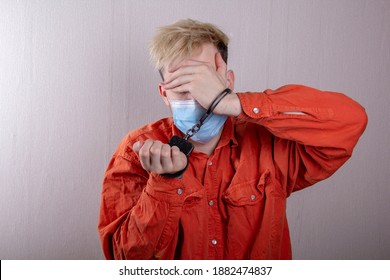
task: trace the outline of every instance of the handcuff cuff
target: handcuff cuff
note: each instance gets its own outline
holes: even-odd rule
[[[179,135],[175,135],[169,140],[168,144],[172,147],[175,146],[179,148],[180,151],[186,155],[187,159],[187,163],[184,169],[172,174],[166,173],[161,175],[168,178],[181,178],[184,173],[189,165],[189,161],[188,157],[189,157],[194,148],[193,144],[187,140],[195,135],[200,129],[206,120],[224,97],[232,92],[231,88],[226,88],[215,98],[207,110],[193,127],[187,130],[185,135],[182,139]]]

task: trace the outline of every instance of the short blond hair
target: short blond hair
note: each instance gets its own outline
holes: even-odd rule
[[[169,62],[176,61],[180,61],[190,56],[201,47],[204,43],[212,43],[221,54],[223,59],[227,64],[228,48],[229,39],[227,35],[214,25],[209,23],[205,23],[190,19],[186,19],[184,20],[180,20],[170,25],[160,27],[154,38],[152,40],[150,46],[150,56],[152,62],[160,72]]]

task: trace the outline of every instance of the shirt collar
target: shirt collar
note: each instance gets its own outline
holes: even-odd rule
[[[223,132],[222,131],[221,137],[217,145],[216,149],[220,148],[231,143],[233,147],[237,145],[237,141],[235,137],[235,133],[234,122],[232,117],[228,117],[224,125]]]

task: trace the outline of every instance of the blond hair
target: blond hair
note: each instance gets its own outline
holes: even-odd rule
[[[177,62],[189,57],[205,43],[212,43],[221,54],[223,60],[227,63],[229,37],[214,25],[209,23],[205,23],[190,19],[186,19],[184,20],[180,20],[170,25],[160,27],[157,33],[150,43],[150,51],[151,61],[160,72],[169,62],[175,61]]]

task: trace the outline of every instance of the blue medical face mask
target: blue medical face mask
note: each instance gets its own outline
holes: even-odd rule
[[[207,110],[202,107],[196,100],[192,99],[193,100],[170,100],[170,105],[173,113],[173,117],[174,123],[179,130],[184,134],[191,128],[195,125]],[[193,136],[190,139],[197,142],[206,143],[208,142],[220,132],[228,116],[222,115],[218,115],[211,113],[203,124],[198,132]]]

